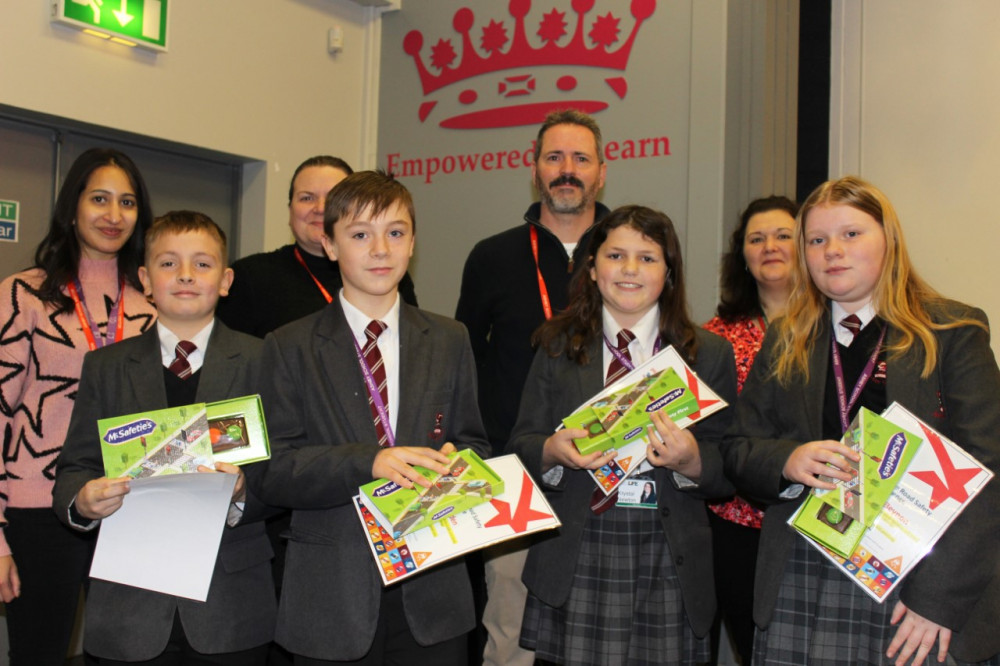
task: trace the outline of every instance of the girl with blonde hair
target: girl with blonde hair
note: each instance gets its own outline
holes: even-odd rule
[[[1000,500],[1000,485],[991,482],[881,605],[873,600],[785,523],[806,497],[808,488],[833,488],[818,475],[850,480],[848,462],[858,457],[838,441],[862,406],[878,413],[896,401],[969,452],[992,471],[1000,470],[1000,414],[995,401],[1000,389],[1000,372],[989,344],[989,327],[983,311],[942,297],[916,275],[907,252],[898,216],[883,192],[854,176],[821,184],[804,203],[795,227],[799,252],[787,314],[770,328],[737,405],[736,419],[724,442],[725,469],[741,493],[766,505],[756,579],[754,663],[864,664],[944,662],[948,655],[958,663],[1000,663],[1000,633],[994,628],[1000,607],[1000,515],[994,510]]]

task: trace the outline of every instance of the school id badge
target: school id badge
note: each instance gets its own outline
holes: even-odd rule
[[[645,477],[630,477],[621,482],[618,488],[618,499],[616,505],[623,508],[657,509],[657,493],[656,482],[653,478]]]

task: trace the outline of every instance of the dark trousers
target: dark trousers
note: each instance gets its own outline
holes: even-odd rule
[[[467,634],[429,646],[420,646],[411,633],[404,613],[401,587],[397,585],[383,590],[377,628],[372,647],[369,653],[360,660],[346,662],[319,660],[295,654],[294,661],[295,666],[320,666],[332,664],[356,664],[364,666],[440,666],[465,666],[468,662]]]
[[[717,663],[718,645],[722,619],[726,622],[733,645],[743,666],[750,666],[754,636],[753,607],[754,581],[760,533],[758,529],[737,524],[718,517],[714,512],[708,511],[713,537],[715,580],[718,608],[715,624],[712,629],[713,647],[713,664]]]
[[[171,633],[165,651],[153,659],[139,662],[125,662],[108,659],[100,659],[100,666],[262,666],[266,663],[269,644],[265,644],[251,649],[236,652],[213,654],[205,654],[196,651],[187,640],[179,615],[175,612]]]
[[[82,585],[87,578],[95,541],[93,534],[77,532],[63,525],[50,508],[27,509],[7,508],[5,514],[8,524],[4,529],[21,582],[21,595],[6,605],[7,623],[11,666],[63,666],[70,643]]]

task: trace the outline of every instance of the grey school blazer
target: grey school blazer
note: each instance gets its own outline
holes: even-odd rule
[[[716,413],[692,427],[702,456],[703,474],[698,486],[681,490],[676,484],[671,473],[662,468],[655,468],[660,518],[680,581],[685,611],[696,634],[702,636],[710,629],[715,611],[714,575],[712,565],[712,540],[704,499],[731,495],[734,489],[724,476],[718,445],[731,420],[732,407]],[[540,483],[542,446],[562,420],[603,387],[602,342],[598,339],[589,350],[590,363],[581,366],[562,355],[553,359],[543,349],[537,353],[525,385],[518,418],[506,451],[517,453]],[[566,469],[558,486],[545,486],[547,497],[563,524],[554,535],[546,535],[531,546],[522,578],[529,590],[546,604],[559,608],[568,600],[584,526],[591,513],[589,502],[596,487],[594,480],[585,471]],[[693,369],[710,387],[732,406],[736,400],[735,363],[731,344],[714,334],[698,329],[698,354]]]
[[[200,653],[218,653],[245,650],[272,640],[276,609],[270,563],[273,553],[260,518],[266,512],[262,504],[249,492],[241,525],[224,530],[207,601],[203,603],[92,578],[86,604],[85,651],[100,657],[125,661],[151,660],[165,649],[177,610],[189,642]],[[65,445],[57,460],[57,475],[52,504],[60,519],[69,524],[68,507],[86,482],[104,475],[96,424],[98,419],[168,407],[158,335],[155,326],[138,336],[86,354]],[[261,345],[260,339],[230,330],[216,319],[196,390],[198,401],[214,401],[256,393],[255,368]],[[253,464],[243,469],[249,478],[255,472]]]
[[[338,298],[330,306],[267,335],[262,360],[270,379],[262,388],[273,452],[264,474],[253,482],[253,490],[269,503],[293,509],[276,636],[276,641],[293,653],[318,659],[344,661],[362,658],[372,646],[379,614],[382,585],[366,536],[351,500],[362,484],[372,480],[372,466],[379,447],[352,335]],[[456,322],[402,303],[400,310],[400,396],[395,434],[398,445],[440,447],[447,441],[487,457],[490,451],[477,406],[475,367],[466,329]],[[475,624],[471,588],[463,559],[456,559],[400,583],[408,627],[420,645],[429,645],[467,633]]]
[[[757,568],[754,616],[757,625],[766,629],[771,619],[784,569],[797,535],[785,522],[805,498],[805,493],[795,500],[782,500],[778,493],[788,484],[782,480],[782,469],[793,449],[802,443],[821,439],[822,408],[828,373],[831,328],[828,314],[809,358],[809,381],[786,388],[767,376],[773,361],[774,334],[769,331],[741,394],[734,423],[726,438],[726,471],[743,494],[769,505],[765,512]],[[1000,610],[1000,483],[995,478],[956,520],[935,547],[901,584],[901,600],[917,613],[953,630],[950,654],[963,661],[979,662],[1000,652],[1000,634],[995,627]],[[921,378],[924,353],[913,348],[897,359],[889,355],[886,376],[887,400],[898,402],[996,472],[1000,472],[1000,374],[986,332],[974,325],[935,332],[939,345],[937,365],[929,377]],[[931,309],[933,320],[942,322],[968,316],[987,323],[983,311],[951,301]],[[891,328],[886,343],[891,346],[899,337]]]

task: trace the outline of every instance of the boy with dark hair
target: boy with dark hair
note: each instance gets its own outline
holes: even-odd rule
[[[474,364],[466,330],[456,322],[401,303],[397,289],[413,252],[415,223],[412,199],[405,187],[382,172],[360,172],[343,179],[327,196],[323,245],[328,256],[339,263],[345,286],[326,309],[279,329],[266,338],[262,361],[272,379],[262,390],[274,452],[265,472],[250,487],[270,504],[293,508],[292,523],[276,637],[277,642],[295,654],[295,664],[366,663],[458,664],[467,661],[466,634],[474,625],[471,587],[461,558],[384,589],[352,499],[361,484],[384,476],[406,487],[431,484],[413,469],[414,464],[445,473],[446,453],[466,446],[485,456],[489,449],[477,407]]]
[[[58,459],[53,505],[60,519],[73,528],[86,531],[96,528],[102,519],[117,511],[130,489],[128,478],[105,478],[96,423],[98,419],[246,395],[256,392],[255,364],[262,343],[257,339],[228,329],[213,317],[216,303],[232,283],[232,272],[227,265],[225,233],[206,215],[189,211],[173,211],[157,219],[146,234],[145,265],[138,269],[145,294],[156,303],[158,324],[142,335],[87,354],[65,445]],[[210,663],[240,665],[264,664],[276,612],[270,568],[271,550],[260,519],[264,507],[246,490],[244,470],[220,461],[213,470],[201,466],[199,471],[237,474],[229,523],[223,535],[206,603],[92,578],[86,605],[85,650],[108,664],[139,661],[149,664]]]

